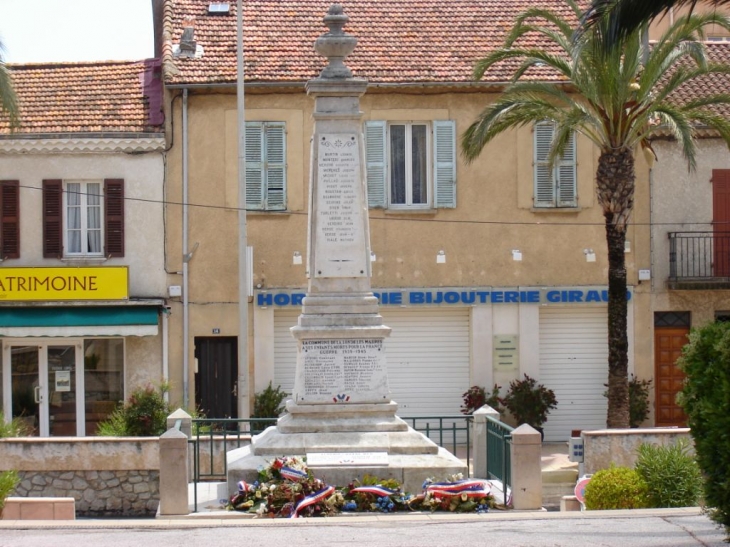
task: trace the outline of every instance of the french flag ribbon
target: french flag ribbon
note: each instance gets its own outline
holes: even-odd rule
[[[292,481],[298,481],[309,478],[308,477],[307,473],[303,471],[288,467],[282,467],[279,472],[283,478]]]
[[[335,487],[329,486],[305,498],[299,502],[292,513],[290,518],[297,518],[299,511],[304,509],[321,501],[331,495],[335,491]]]
[[[351,494],[352,492],[359,493],[367,493],[376,495],[380,497],[389,497],[398,493],[398,491],[391,490],[383,487],[379,485],[373,486],[366,486],[358,487],[351,489]]]
[[[426,491],[431,494],[443,496],[458,496],[465,494],[469,497],[482,497],[489,494],[491,487],[488,481],[472,479],[468,479],[463,481],[439,483],[434,483],[427,486]]]
[[[239,481],[237,485],[239,494],[243,495],[253,489],[253,486],[249,484],[242,480],[240,481]]]

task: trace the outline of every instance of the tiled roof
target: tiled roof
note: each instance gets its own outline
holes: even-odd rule
[[[158,133],[162,131],[161,99],[162,93],[158,62],[153,60],[133,62],[103,62],[48,64],[9,65],[19,106],[20,126],[13,135],[76,133]],[[0,135],[9,135],[8,119],[0,116]]]
[[[690,82],[682,86],[672,93],[671,100],[682,104],[699,97],[704,97],[715,94],[726,93],[730,90],[730,74],[722,73],[718,73],[695,78]],[[706,42],[708,60],[712,63],[723,64],[730,66],[730,42]],[[723,105],[721,106],[713,106],[711,110],[730,118],[730,105]]]
[[[518,14],[538,4],[569,18],[574,16],[564,0],[348,0],[341,3],[349,20],[344,31],[358,38],[359,44],[346,61],[356,77],[365,77],[372,83],[471,83],[474,63],[489,51],[502,45],[507,31],[511,29]],[[321,21],[332,3],[328,0],[244,0],[244,49],[246,82],[304,82],[317,76],[327,62],[313,50],[314,40],[328,30]],[[165,59],[165,80],[167,84],[233,83],[236,77],[236,0],[231,0],[229,15],[208,15],[209,0],[167,0],[163,17],[163,55]],[[204,52],[200,58],[171,57],[172,46],[179,43],[184,20],[194,19],[195,39]],[[484,80],[488,82],[505,82],[517,65],[513,62],[491,70]],[[546,77],[535,71],[533,77]]]

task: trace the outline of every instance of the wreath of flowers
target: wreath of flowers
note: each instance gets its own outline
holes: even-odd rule
[[[417,495],[404,493],[399,482],[393,479],[381,480],[368,474],[364,476],[362,482],[356,481],[342,488],[335,488],[314,477],[302,457],[284,457],[275,459],[268,467],[259,469],[258,478],[252,485],[241,480],[238,484],[238,493],[232,496],[226,509],[252,513],[260,517],[282,517],[287,518],[326,516],[344,512],[376,512],[389,513],[399,511],[442,511],[483,513],[496,506],[488,482],[480,479],[463,479],[461,474],[454,475],[443,481],[435,482],[431,479],[424,482],[422,493]]]

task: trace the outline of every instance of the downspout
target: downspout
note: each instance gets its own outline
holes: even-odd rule
[[[188,91],[186,87],[183,91],[182,114],[182,224],[182,247],[183,305],[183,408],[187,410],[189,402],[189,327],[189,301],[188,288],[189,284],[188,273],[189,252],[188,247],[188,162]]]
[[[162,324],[162,377],[165,384],[169,384],[169,352],[168,348],[169,340],[169,311],[167,307],[163,307],[161,316]],[[169,391],[165,391],[164,396],[165,402],[169,402]]]

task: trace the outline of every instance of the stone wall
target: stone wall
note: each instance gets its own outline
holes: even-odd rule
[[[22,497],[74,497],[77,516],[155,516],[159,502],[159,441],[158,437],[140,438],[124,438],[102,437],[70,438],[54,438],[24,438],[0,439],[0,471],[12,469],[17,471],[22,479],[14,495]]]
[[[624,429],[583,431],[582,436],[584,444],[584,473],[592,474],[599,470],[608,468],[613,464],[617,466],[625,466],[633,468],[636,462],[638,447],[643,443],[666,446],[673,444],[685,438],[692,447],[692,440],[689,428],[639,428],[635,429]]]

